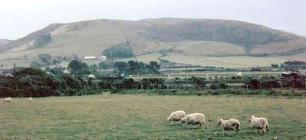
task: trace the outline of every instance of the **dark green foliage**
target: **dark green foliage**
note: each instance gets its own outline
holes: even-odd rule
[[[192,76],[194,77],[191,77],[192,84],[193,83],[196,87],[197,89],[201,89],[205,88],[205,87],[207,83],[205,78],[199,78]]]
[[[45,72],[46,71],[49,72],[55,76],[55,77],[59,77],[63,76],[64,73],[62,69],[56,67],[54,68],[46,68]]]
[[[84,80],[83,82],[83,80],[79,78],[75,78],[68,74],[64,74],[66,75],[63,75],[62,79],[66,85],[65,86],[71,89],[82,89],[83,87]]]
[[[118,70],[119,72],[125,74],[123,73],[128,73],[129,72],[129,68],[127,63],[125,62],[115,62],[114,67],[114,68]]]
[[[89,69],[86,63],[76,60],[72,60],[68,65],[68,68],[71,74],[80,75],[84,74],[88,74],[89,73]]]
[[[52,63],[55,65],[56,64],[58,64],[62,62],[63,58],[60,56],[56,56],[58,57],[53,57]]]
[[[30,67],[35,68],[39,68],[43,66],[44,65],[39,62],[35,61],[33,61],[32,63],[31,61]]]
[[[133,57],[134,55],[132,48],[128,42],[124,43],[123,43],[115,45],[109,48],[104,50],[102,54],[106,56],[108,56],[106,57],[110,59],[117,58],[126,58]]]
[[[41,61],[42,62],[46,64],[47,65],[53,64],[52,63],[52,56],[46,53],[44,54],[39,54],[38,56]]]
[[[142,62],[134,61],[128,61],[128,63],[124,62],[115,62],[114,67],[116,69],[122,74],[134,75],[141,74],[159,74],[159,69],[160,67],[158,63],[154,61],[150,62],[150,64],[149,65]]]
[[[271,67],[274,68],[278,68],[280,66],[277,64],[271,64]]]
[[[225,84],[227,83],[221,82],[216,81],[212,83],[211,82],[210,89],[226,89],[229,87]]]
[[[71,76],[73,75],[65,74],[59,69],[55,68],[50,69],[49,67],[45,70],[55,75],[54,76],[50,75],[43,71],[39,69],[29,68],[23,68],[13,73],[13,76],[0,76],[0,97],[35,97],[58,96],[72,96],[89,94],[93,94],[93,92],[88,92],[91,90],[99,90],[94,88],[88,89],[87,86],[93,86],[93,84],[88,84],[91,82],[85,82],[82,78]],[[101,92],[96,92],[99,93]]]
[[[52,38],[50,34],[48,33],[49,34],[45,34],[38,37],[34,42],[34,46],[38,47],[42,47],[46,46],[50,41],[51,43]]]
[[[146,78],[142,79],[142,80],[140,84],[144,87],[141,88],[148,89],[153,89],[157,88],[161,89],[159,88],[163,87],[164,83],[164,80],[160,78]]]
[[[99,63],[99,68],[102,69],[108,69],[113,67],[113,63],[110,61],[104,61]]]
[[[39,69],[27,68],[23,68],[25,69],[21,69],[21,70],[14,73],[12,74],[17,77],[26,76],[35,76],[46,77],[47,75],[45,72]]]
[[[155,70],[159,70],[160,68],[160,64],[159,66],[158,62],[154,61],[151,61],[149,64],[150,67]]]
[[[25,69],[18,70],[17,72],[13,73],[13,77],[0,77],[1,81],[0,86],[0,96],[3,97],[11,96],[12,97],[26,97],[30,96],[37,97],[51,96],[51,95],[55,96],[58,94],[55,94],[56,88],[56,83],[53,79],[53,78],[48,75],[43,71],[39,69],[27,68],[23,68]]]
[[[98,66],[95,64],[91,64],[93,65],[89,65],[88,69],[90,73],[95,74],[97,73]]]

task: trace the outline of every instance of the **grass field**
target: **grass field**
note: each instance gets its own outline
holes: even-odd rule
[[[306,139],[306,99],[302,98],[292,98],[256,96],[249,97],[245,96],[172,96],[128,95],[118,95],[105,94],[96,96],[62,97],[34,98],[32,105],[24,98],[14,99],[13,103],[0,103],[0,131],[1,139],[134,139],[206,139],[210,138],[215,139],[225,139],[232,140],[241,139],[245,140],[252,139],[265,139],[269,140],[276,136],[280,139],[285,140],[289,139],[296,140]],[[204,129],[196,129],[186,128],[180,125],[171,125],[165,121],[171,111],[184,109],[187,113],[196,112],[203,112],[206,116],[206,123]],[[216,121],[218,117],[239,119],[241,123],[241,130],[237,136],[223,136],[221,128],[216,129]],[[256,130],[247,127],[247,123],[248,117],[252,114],[268,117],[270,125],[270,133],[263,135],[258,134]]]

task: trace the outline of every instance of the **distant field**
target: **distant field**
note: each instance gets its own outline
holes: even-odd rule
[[[161,59],[167,60],[171,62],[194,65],[207,66],[221,67],[234,68],[256,67],[264,67],[271,66],[271,64],[279,64],[283,63],[288,59],[280,57],[262,57],[242,56],[237,56],[219,57],[215,57],[195,56],[191,57],[189,56],[173,54],[169,54]]]
[[[234,140],[239,139],[245,140],[254,139],[265,139],[270,140],[276,136],[280,139],[306,139],[306,100],[303,98],[300,99],[296,98],[289,99],[280,97],[276,98],[261,96],[254,96],[250,97],[242,96],[160,96],[138,95],[116,95],[105,94],[97,96],[63,97],[35,98],[33,103],[29,104],[25,98],[14,99],[14,103],[0,103],[0,133],[1,139],[134,139],[205,139],[209,138]],[[179,110],[182,109],[189,113],[194,112],[203,112],[206,116],[207,121],[204,129],[188,129],[179,125],[171,125],[165,121],[171,111]],[[223,136],[221,128],[216,129],[216,121],[218,117],[229,118],[236,118],[240,120],[242,125],[241,130],[237,136]],[[263,135],[259,135],[256,130],[247,128],[247,119],[252,113],[261,116],[266,116],[270,122],[270,130],[269,134]]]

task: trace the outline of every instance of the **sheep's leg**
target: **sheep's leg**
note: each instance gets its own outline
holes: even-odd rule
[[[227,136],[228,134],[227,130],[223,130],[224,136]]]
[[[230,135],[231,137],[231,131],[229,130],[227,132],[229,137]]]
[[[202,129],[204,128],[204,123],[202,123],[200,124]]]
[[[235,135],[237,135],[239,131],[237,128],[235,131]]]
[[[258,130],[258,133],[260,133],[260,128],[256,129]]]

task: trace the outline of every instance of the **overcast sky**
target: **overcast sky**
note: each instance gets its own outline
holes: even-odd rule
[[[17,39],[42,28],[52,23],[67,23],[77,21],[92,19],[116,19],[135,20],[147,18],[172,17],[191,18],[203,18],[226,19],[238,20],[261,24],[266,26],[291,32],[301,35],[306,36],[306,0],[0,0],[0,38],[5,39]]]

